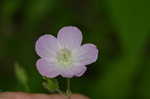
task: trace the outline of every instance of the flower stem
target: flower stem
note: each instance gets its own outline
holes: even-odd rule
[[[71,99],[71,93],[70,82],[70,78],[67,78],[67,87],[66,94],[68,98],[66,99]]]

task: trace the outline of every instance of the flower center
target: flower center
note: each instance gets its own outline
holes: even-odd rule
[[[72,62],[72,56],[71,51],[67,50],[69,49],[63,48],[65,49],[61,49],[58,53],[57,57],[57,61],[60,65],[67,66],[71,64]]]

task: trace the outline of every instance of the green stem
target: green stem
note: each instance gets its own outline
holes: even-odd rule
[[[67,78],[67,87],[66,94],[68,98],[69,99],[71,99],[71,93],[70,82],[70,78]]]

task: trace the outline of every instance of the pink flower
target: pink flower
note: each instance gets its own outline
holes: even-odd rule
[[[58,33],[57,38],[49,34],[44,35],[39,38],[36,43],[36,50],[37,54],[41,57],[37,62],[36,65],[38,70],[42,76],[47,76],[45,77],[53,78],[60,75],[67,78],[71,78],[71,77],[75,76],[79,77],[83,75],[87,69],[86,65],[90,64],[96,61],[98,56],[98,50],[95,45],[91,44],[87,44],[81,45],[82,39],[82,34],[80,30],[76,27],[72,26],[68,26],[60,29]]]

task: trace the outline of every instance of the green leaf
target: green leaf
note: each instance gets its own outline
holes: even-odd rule
[[[23,69],[25,68],[23,68],[17,63],[15,63],[15,69],[16,77],[19,83],[23,85],[25,90],[28,91],[29,91],[28,83],[28,79],[27,72]]]
[[[45,89],[46,89],[50,92],[53,92],[58,90],[59,89],[59,85],[57,80],[55,79],[48,78],[44,77],[43,79],[44,79],[43,85]]]

